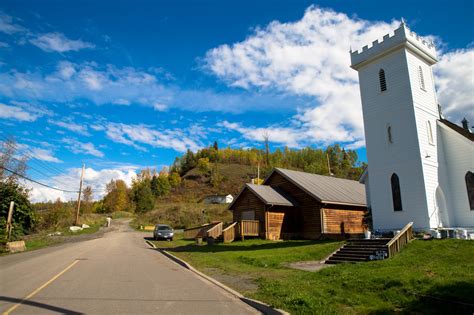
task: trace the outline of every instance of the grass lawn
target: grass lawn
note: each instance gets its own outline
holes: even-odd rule
[[[26,238],[25,243],[27,251],[41,248],[58,244],[65,242],[69,238],[74,237],[80,235],[88,234],[92,234],[98,232],[100,228],[104,225],[102,221],[90,225],[90,228],[75,232],[71,231],[67,228],[60,229],[61,235],[59,236],[48,236],[47,234],[43,233],[32,235]]]
[[[407,313],[474,314],[474,241],[450,240],[413,241],[400,253],[390,260],[363,263],[338,265],[313,272],[290,269],[286,265],[291,262],[323,259],[340,246],[341,242],[323,241],[294,241],[276,242],[261,240],[249,240],[211,246],[196,246],[193,241],[182,240],[178,234],[174,242],[156,241],[157,247],[166,248],[175,255],[185,260],[198,269],[237,290],[251,298],[255,298],[295,314],[342,314],[392,313],[397,312]]]

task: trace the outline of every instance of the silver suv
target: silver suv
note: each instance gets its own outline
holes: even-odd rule
[[[153,237],[156,240],[162,239],[169,240],[173,241],[174,232],[172,228],[168,225],[162,224],[156,224],[155,227]]]

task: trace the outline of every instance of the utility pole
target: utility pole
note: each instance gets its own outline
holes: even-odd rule
[[[77,227],[79,220],[80,207],[81,199],[81,194],[83,182],[84,171],[85,169],[85,164],[83,163],[81,175],[80,182],[80,187],[78,195],[78,200],[76,216],[74,225],[75,224]]]
[[[258,160],[257,169],[257,185],[260,185],[260,163]]]
[[[329,158],[328,154],[326,154],[328,167],[329,176],[332,176],[333,174],[331,171],[330,165]]]
[[[11,237],[12,227],[12,220],[14,205],[14,201],[12,201],[11,200],[10,205],[7,218],[7,222],[6,226],[8,235],[8,239],[9,241]]]

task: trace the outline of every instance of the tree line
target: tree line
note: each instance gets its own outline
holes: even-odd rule
[[[359,162],[356,150],[347,150],[343,148],[338,144],[329,146],[325,149],[317,149],[309,147],[298,150],[290,149],[286,147],[282,149],[278,148],[271,153],[266,145],[264,149],[253,148],[245,149],[237,149],[229,148],[219,149],[216,141],[213,145],[199,150],[195,153],[189,150],[182,156],[176,158],[170,169],[183,177],[190,170],[206,163],[233,163],[237,164],[255,166],[259,165],[264,175],[268,173],[275,167],[294,169],[316,174],[336,176],[341,178],[356,179],[360,176],[366,164]]]

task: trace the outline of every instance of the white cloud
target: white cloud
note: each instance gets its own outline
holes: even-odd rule
[[[299,126],[288,128],[273,129],[275,142],[284,142],[289,145],[296,144],[296,138],[322,144],[337,142],[352,144],[357,143],[364,138],[361,106],[356,72],[349,67],[350,63],[349,46],[360,47],[392,31],[398,26],[398,22],[372,22],[355,18],[351,18],[344,14],[311,6],[306,11],[302,19],[296,22],[286,23],[275,21],[263,28],[257,28],[251,36],[241,42],[230,45],[222,45],[207,52],[206,56],[207,68],[230,85],[247,89],[275,90],[294,95],[313,97],[316,101],[312,108],[301,109],[292,119]],[[245,132],[248,138],[250,132]]]
[[[29,122],[34,121],[39,117],[37,114],[29,112],[23,108],[16,106],[11,106],[0,103],[0,118],[5,119],[9,119],[21,121],[27,121]]]
[[[459,123],[463,117],[474,120],[474,48],[468,48],[470,49],[458,50],[441,55],[439,63],[434,66],[434,72],[436,76],[437,93],[439,102],[443,107],[443,114],[454,122]]]
[[[183,152],[188,149],[195,151],[203,146],[199,139],[205,138],[205,131],[198,126],[194,125],[190,126],[186,131],[179,129],[163,129],[159,130],[142,124],[136,125],[131,125],[120,123],[108,123],[105,127],[107,137],[115,142],[124,144],[135,147],[136,149],[144,151],[145,148],[138,144],[145,144],[153,147],[168,148],[173,149],[179,152]]]
[[[31,150],[32,154],[33,157],[39,160],[56,163],[62,163],[62,161],[54,156],[52,151],[49,149],[36,148],[32,148]]]
[[[168,107],[164,104],[157,102],[153,104],[153,106],[154,110],[159,111],[165,111],[167,108]]]
[[[300,109],[291,119],[292,126],[276,130],[273,141],[278,142],[282,141],[288,145],[294,144],[294,138],[313,143],[326,145],[335,142],[343,143],[348,147],[355,148],[363,146],[364,136],[362,114],[357,73],[349,67],[350,63],[349,47],[359,48],[390,33],[399,26],[395,20],[390,23],[363,20],[330,10],[309,6],[302,19],[295,22],[285,23],[275,21],[262,28],[255,29],[253,33],[243,41],[229,45],[222,45],[208,51],[205,58],[206,68],[230,85],[250,90],[283,92],[295,96],[309,96],[315,100],[312,106]],[[446,54],[441,56],[439,64],[435,69],[438,83],[439,99],[445,107],[445,113],[458,119],[467,112],[471,117],[474,110],[473,50],[469,49]],[[238,130],[248,139],[256,139],[261,130],[239,126]]]
[[[30,43],[38,47],[46,52],[59,52],[61,53],[71,51],[77,51],[83,49],[96,47],[91,43],[85,42],[81,40],[72,40],[67,38],[64,34],[56,32],[51,33],[39,34],[30,39]]]
[[[62,161],[53,155],[55,154],[51,148],[44,149],[44,148],[33,147],[29,145],[23,143],[19,143],[17,144],[18,154],[20,157],[25,156],[35,159],[48,162],[58,163],[62,163]]]
[[[236,131],[242,134],[244,138],[254,141],[261,142],[263,141],[265,136],[268,136],[269,141],[275,143],[283,144],[290,147],[298,147],[306,142],[304,137],[301,133],[301,131],[292,128],[272,127],[265,128],[253,127],[244,127],[238,123],[233,123],[226,121],[224,121],[219,125],[225,128]]]
[[[62,120],[55,120],[49,119],[48,122],[49,123],[76,133],[87,136],[91,136],[90,135],[88,131],[87,125],[80,124],[76,123],[70,118],[66,118]]]
[[[5,42],[1,42],[0,40],[0,49],[3,48],[7,48],[11,46],[7,43]]]
[[[26,31],[24,27],[20,25],[15,23],[13,17],[10,16],[0,11],[0,32],[2,32],[11,35],[15,33],[18,33]]]
[[[92,168],[86,168],[84,174],[84,187],[91,186],[94,190],[94,199],[101,199],[105,194],[105,188],[107,183],[113,179],[115,180],[120,179],[125,181],[130,186],[134,177],[136,176],[136,170],[140,167],[131,165],[113,167],[99,170]],[[71,193],[58,191],[36,184],[27,182],[25,184],[32,189],[30,193],[30,200],[33,202],[39,202],[51,200],[55,200],[59,198],[64,201],[73,200],[77,200],[77,193]],[[79,180],[81,172],[81,168],[70,168],[65,174],[40,181],[51,186],[65,190],[77,191],[79,188]],[[73,181],[72,179],[77,179],[77,181]]]
[[[98,157],[104,157],[104,153],[95,148],[94,144],[90,142],[84,143],[77,140],[78,139],[70,138],[67,137],[60,140],[64,143],[68,145],[66,147],[76,154],[87,154],[92,155]]]

